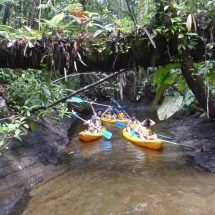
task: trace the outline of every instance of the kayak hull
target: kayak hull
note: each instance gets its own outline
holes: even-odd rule
[[[114,122],[118,121],[123,123],[126,124],[129,122],[129,119],[123,120],[118,120],[120,119],[115,120],[113,119],[109,119],[102,117],[101,121],[102,119],[102,122],[112,123],[116,123]]]
[[[131,136],[127,131],[126,128],[124,128],[122,134],[123,132],[123,136],[131,142],[141,146],[146,147],[152,149],[158,150],[162,148],[163,144],[164,141],[159,139],[155,140],[146,140],[140,139],[140,138],[135,136]]]
[[[79,133],[79,137],[82,141],[87,142],[95,140],[101,138],[103,136],[101,132],[99,132],[95,134],[91,134],[86,132],[87,131],[83,131]],[[106,130],[105,126],[104,128],[103,126],[102,130]]]
[[[82,141],[87,142],[101,138],[103,136],[101,132],[99,132],[95,134],[86,133],[86,131],[83,131],[79,133],[79,137]]]

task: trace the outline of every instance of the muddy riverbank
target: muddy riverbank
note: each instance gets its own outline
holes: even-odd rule
[[[23,136],[23,142],[17,141],[19,140],[14,140],[9,144],[8,149],[3,150],[3,156],[0,157],[0,214],[3,215],[7,214],[15,204],[21,197],[23,193],[30,189],[36,184],[43,180],[43,176],[53,169],[57,162],[60,154],[65,148],[69,141],[68,137],[67,132],[71,125],[74,120],[69,118],[65,118],[58,122],[53,120],[44,118],[39,125],[37,123],[37,129],[34,133],[30,132],[28,136]]]
[[[192,146],[196,149],[194,152],[188,152],[184,153],[187,155],[188,162],[192,162],[205,170],[210,172],[215,173],[215,121],[213,120],[209,120],[205,118],[200,119],[199,116],[183,116],[175,122],[170,124],[169,126],[169,130],[177,142]]]

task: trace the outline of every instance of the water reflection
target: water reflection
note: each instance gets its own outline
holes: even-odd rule
[[[112,142],[110,141],[102,141],[101,146],[101,151],[111,150],[112,148]]]

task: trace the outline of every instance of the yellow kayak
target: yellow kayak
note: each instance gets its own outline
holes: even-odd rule
[[[100,132],[93,134],[89,133],[85,131],[83,131],[79,133],[79,137],[82,141],[87,142],[101,138],[103,136],[101,132]],[[104,127],[102,130],[106,130]]]
[[[108,119],[104,117],[103,116],[101,120],[103,121],[101,122],[114,123],[117,121],[122,122],[126,124],[128,123],[129,119],[124,120],[120,120],[116,119],[117,120],[113,119]]]
[[[127,139],[133,143],[137,144],[138,145],[153,149],[160,149],[163,145],[163,140],[158,139],[156,140],[146,140],[140,139],[140,138],[135,136],[131,136],[127,131],[125,127],[123,130],[123,136]]]

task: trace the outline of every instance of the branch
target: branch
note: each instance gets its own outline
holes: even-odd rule
[[[153,39],[148,31],[146,27],[144,27],[144,30],[152,44],[154,48],[156,48],[155,41],[154,43]]]
[[[91,74],[95,75],[97,73],[93,72],[90,72],[86,73],[81,73],[69,75],[66,77],[64,77],[57,79],[51,82],[54,83],[63,79],[65,79],[69,77],[71,77],[83,75]]]
[[[111,75],[109,75],[109,76],[99,80],[99,81],[96,82],[85,87],[81,88],[78,90],[72,93],[71,93],[65,97],[55,102],[47,107],[40,107],[32,110],[32,112],[34,112],[41,109],[47,109],[52,107],[62,102],[64,102],[71,97],[81,92],[94,87],[107,80],[121,73],[125,72],[129,70],[130,69],[126,68],[114,73]]]

